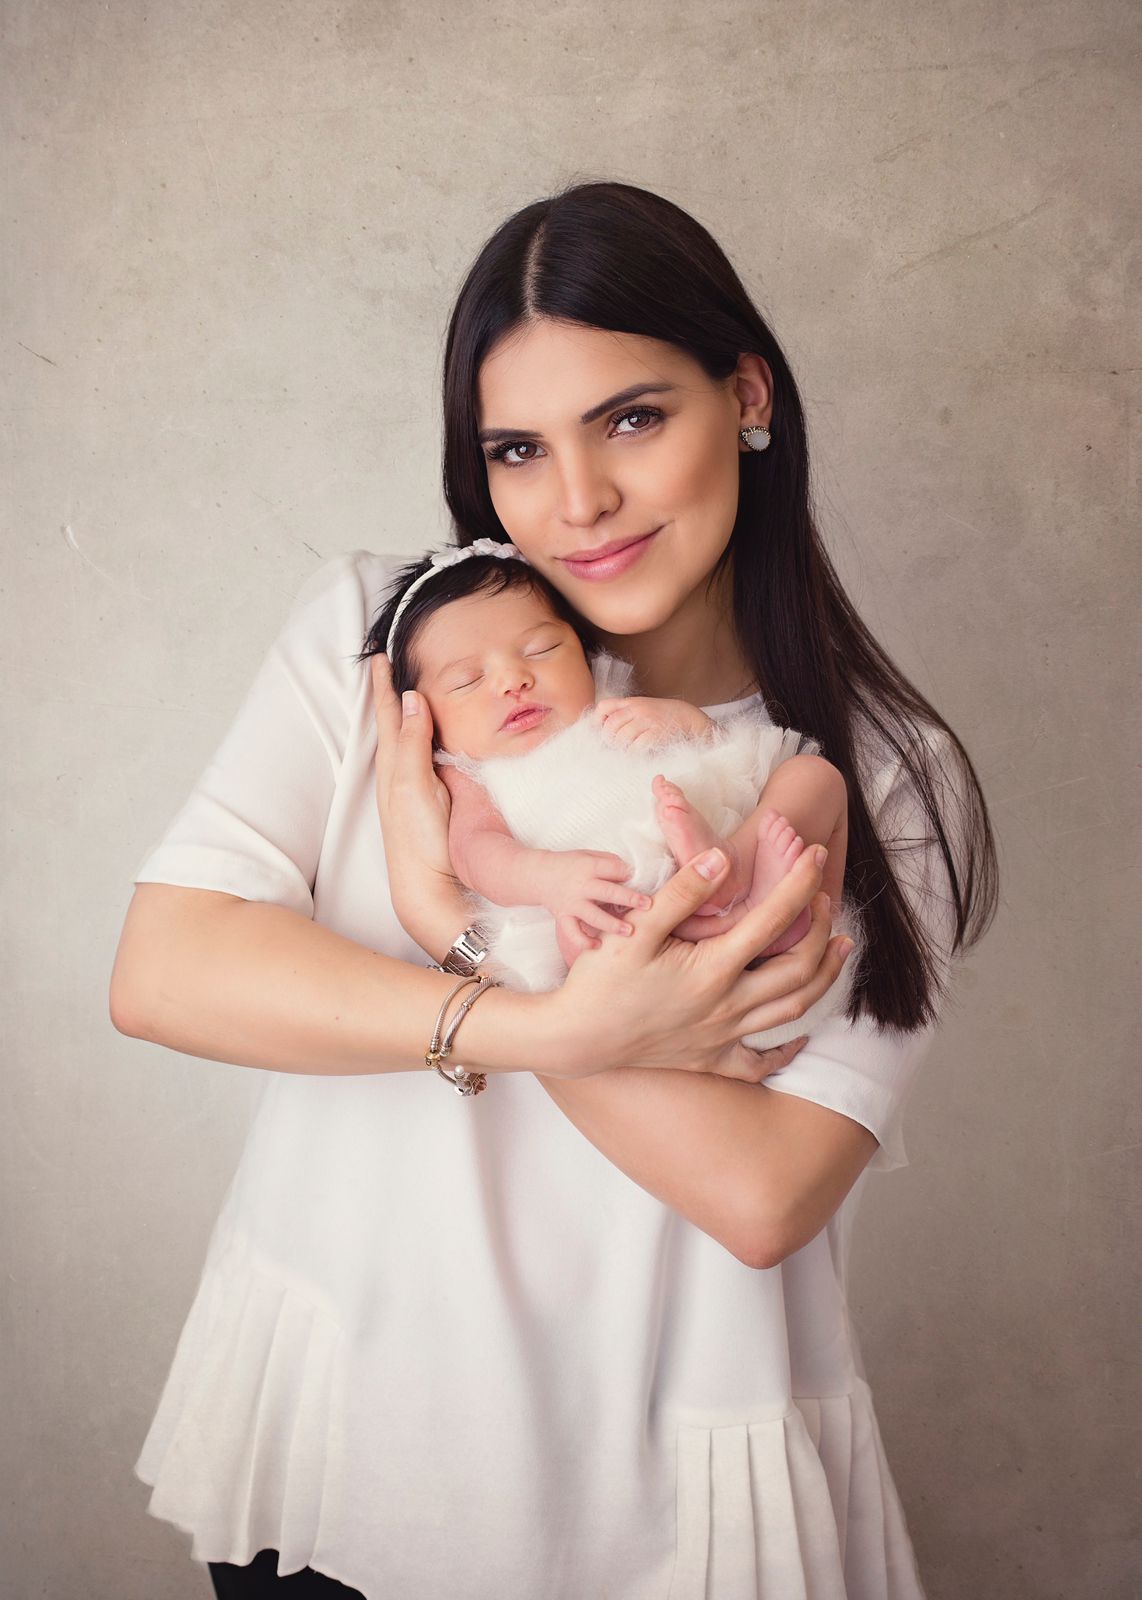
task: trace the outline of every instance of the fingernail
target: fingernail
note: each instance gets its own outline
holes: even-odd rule
[[[827,859],[828,853],[827,849],[823,846],[816,846],[814,854],[814,864],[819,867],[823,867]]]
[[[633,926],[623,923],[625,924],[621,924],[620,931],[625,935],[632,935],[634,931]]]
[[[718,874],[724,864],[725,858],[722,852],[716,848],[708,851],[698,858],[694,863],[696,871],[705,879],[711,879]]]
[[[850,939],[844,939],[839,947],[842,960],[846,959],[855,947],[854,942]]]
[[[402,695],[402,712],[406,715],[416,715],[419,711],[419,703],[417,695],[415,691],[404,691]]]

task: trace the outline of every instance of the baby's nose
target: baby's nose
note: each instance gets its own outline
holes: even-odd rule
[[[531,686],[534,681],[534,676],[526,665],[519,663],[506,668],[503,678],[504,687],[512,693]]]

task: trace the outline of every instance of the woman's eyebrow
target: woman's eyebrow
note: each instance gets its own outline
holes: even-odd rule
[[[634,385],[607,398],[581,415],[579,421],[581,425],[587,425],[597,420],[608,411],[616,407],[651,394],[671,393],[677,386],[664,382],[650,385]],[[478,435],[478,443],[496,443],[536,436],[534,430],[523,428],[514,430],[500,428],[481,430]]]

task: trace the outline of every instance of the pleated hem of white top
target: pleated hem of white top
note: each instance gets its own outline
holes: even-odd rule
[[[278,1549],[281,1576],[310,1565],[320,1534],[329,1429],[340,1331],[337,1323],[313,1298],[300,1294],[276,1276],[249,1266],[240,1277],[207,1268],[186,1319],[162,1394],[133,1472],[153,1490],[147,1510],[192,1536],[192,1559],[247,1564],[261,1549]]]
[[[795,1398],[789,1411],[769,1419],[710,1427],[679,1423],[677,1434],[677,1552],[668,1600],[771,1600],[925,1600],[904,1515],[884,1451],[869,1386],[854,1373],[852,1390],[840,1395]]]
[[[281,1576],[312,1566],[374,1600],[392,1600],[369,1575],[339,1569],[323,1552],[322,1527],[330,1423],[336,1397],[339,1330],[336,1320],[315,1298],[251,1264],[237,1280],[227,1272],[205,1272],[184,1325],[161,1399],[133,1471],[152,1491],[146,1510],[190,1535],[193,1560],[247,1564],[261,1549],[277,1549]],[[675,1559],[666,1600],[925,1600],[901,1506],[886,1459],[868,1385],[856,1375],[848,1394],[797,1398],[783,1415],[710,1427],[680,1421],[676,1426],[677,1516]]]

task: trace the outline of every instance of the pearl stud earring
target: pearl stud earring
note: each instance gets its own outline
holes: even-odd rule
[[[739,430],[739,436],[742,442],[751,450],[760,452],[768,448],[771,442],[771,435],[769,431],[760,425],[755,425]]]

